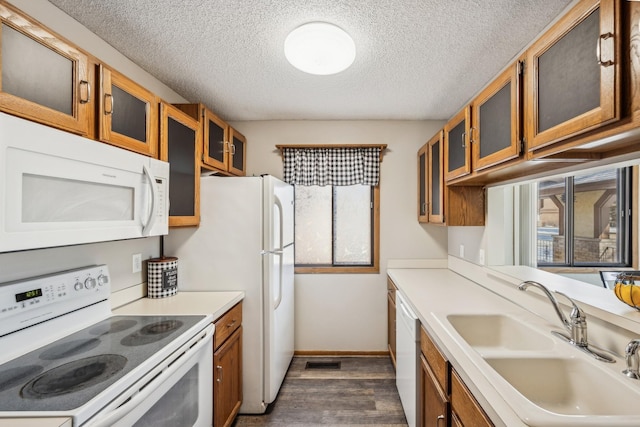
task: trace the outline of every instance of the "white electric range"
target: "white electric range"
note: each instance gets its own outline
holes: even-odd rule
[[[200,427],[212,424],[212,362],[213,315],[159,316],[143,315],[112,316],[109,305],[110,277],[106,264],[0,284],[0,417],[73,417],[73,427],[178,425]]]

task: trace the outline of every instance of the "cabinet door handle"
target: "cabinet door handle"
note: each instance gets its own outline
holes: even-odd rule
[[[461,134],[461,142],[462,142],[461,146],[463,149],[466,148],[466,131]]]
[[[227,141],[223,141],[224,146],[223,144],[224,149],[223,147],[223,152],[228,152],[230,151],[228,147],[229,147],[229,142]]]
[[[217,365],[216,368],[218,372],[218,378],[215,380],[219,383],[221,383],[223,379],[223,368],[221,365]]]
[[[114,101],[112,95],[113,94],[105,94],[104,97],[104,114],[107,115],[111,115],[113,112],[114,105]],[[107,99],[111,100],[110,101],[109,104],[110,108],[108,110],[107,107]]]
[[[473,137],[473,131],[477,129],[475,127],[471,127],[470,130],[469,136],[469,140],[471,144],[475,143],[475,141]]]
[[[436,426],[440,426],[440,421],[444,421],[445,420],[445,416],[443,415],[439,415],[436,419]]]
[[[596,55],[598,64],[605,67],[610,66],[614,64],[614,62],[610,60],[606,61],[602,61],[601,52],[602,54],[602,40],[606,40],[613,37],[613,34],[610,32],[608,32],[604,34],[601,34],[598,38],[596,49]]]
[[[80,82],[80,86],[82,89],[82,86],[86,86],[86,93],[87,95],[85,99],[82,98],[82,91],[80,91],[80,103],[83,104],[89,103],[91,99],[91,86],[89,82],[85,80],[81,80]]]
[[[231,154],[234,155],[236,154],[235,144],[231,143],[230,145],[231,149]]]

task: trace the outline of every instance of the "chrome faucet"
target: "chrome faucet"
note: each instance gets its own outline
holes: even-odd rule
[[[634,379],[640,379],[640,374],[639,369],[640,365],[640,361],[638,351],[639,346],[640,348],[640,339],[635,339],[629,342],[625,350],[625,358],[627,367],[628,368],[622,371],[627,377]]]
[[[547,296],[551,303],[564,327],[570,334],[569,336],[559,332],[552,331],[553,334],[568,342],[599,360],[614,363],[614,359],[606,354],[600,353],[590,348],[587,338],[587,326],[586,315],[582,309],[567,295],[558,291],[554,292],[565,297],[572,305],[572,309],[568,320],[561,310],[558,301],[546,286],[534,281],[524,281],[518,287],[519,290],[524,291],[530,286],[537,287]]]

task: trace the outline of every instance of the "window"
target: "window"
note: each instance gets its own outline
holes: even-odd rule
[[[619,266],[625,267],[631,265],[630,249],[631,245],[631,168],[619,168],[599,171],[567,177],[546,179],[538,183],[536,235],[537,266],[559,266],[582,267]]]
[[[378,272],[378,251],[379,207],[378,200],[379,188],[366,185],[332,186],[317,186],[295,186],[295,260],[297,273],[359,273]]]

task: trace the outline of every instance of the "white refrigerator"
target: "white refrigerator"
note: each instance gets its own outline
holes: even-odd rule
[[[246,294],[243,303],[243,403],[239,412],[246,414],[264,413],[268,404],[274,401],[293,356],[294,348],[294,202],[293,187],[271,176],[258,177],[229,177],[209,176],[201,178],[201,220],[198,228],[172,228],[164,240],[165,255],[178,257],[178,291],[242,291]]]

